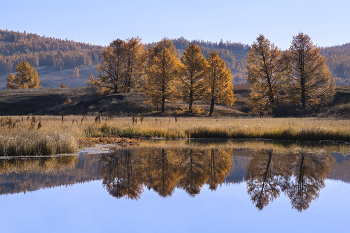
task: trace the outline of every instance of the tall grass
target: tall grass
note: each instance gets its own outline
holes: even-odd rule
[[[193,118],[188,117],[175,119],[170,117],[161,118],[149,117],[144,117],[142,124],[139,117],[137,123],[133,123],[131,117],[123,117],[111,119],[107,119],[107,117],[101,117],[101,122],[96,123],[93,116],[88,117],[76,116],[65,116],[63,122],[61,116],[42,116],[36,117],[36,124],[31,124],[31,116],[27,122],[27,117],[15,117],[11,116],[11,121],[19,120],[16,124],[7,124],[6,117],[2,117],[2,123],[0,127],[0,156],[27,155],[43,155],[69,153],[75,152],[78,148],[77,138],[82,137],[106,137],[171,138],[181,139],[188,138],[224,138],[228,139],[239,138],[247,138],[251,139],[256,138],[291,140],[339,140],[350,141],[350,120],[307,118],[285,118],[281,119],[273,118]],[[37,123],[41,121],[40,128]]]
[[[179,118],[176,123],[174,118],[145,118],[142,124],[132,124],[131,118],[118,118],[113,121],[102,124],[91,124],[86,127],[86,134],[89,136],[111,135],[116,136],[141,137],[181,138],[258,138],[288,140],[341,140],[350,141],[350,120],[325,119],[309,118],[284,118],[280,119],[274,118],[244,118],[240,119],[234,118]]]

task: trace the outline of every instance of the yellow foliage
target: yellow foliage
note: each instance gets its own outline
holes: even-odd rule
[[[211,103],[209,116],[211,116],[213,112],[214,108],[214,104],[224,104],[230,106],[232,106],[236,99],[233,96],[233,92],[232,77],[230,71],[226,66],[224,61],[220,58],[216,52],[210,52],[208,60],[207,58],[208,63],[208,67],[206,73],[205,85],[207,86],[206,91],[206,99],[210,101]]]
[[[315,105],[328,103],[332,101],[335,94],[335,83],[334,79],[331,79],[331,75],[326,64],[326,58],[321,55],[320,48],[314,45],[308,35],[300,33],[293,38],[292,44],[288,51],[284,54],[289,63],[289,69],[291,70],[291,74],[288,79],[288,84],[286,87],[286,92],[291,103],[300,105],[302,109]]]
[[[189,111],[192,112],[193,101],[203,99],[203,93],[205,93],[205,77],[206,71],[208,64],[202,53],[200,48],[194,44],[190,44],[185,50],[181,59],[181,63],[183,64],[183,69],[182,74],[180,78],[180,81],[178,90],[180,95],[183,100],[189,103]]]
[[[252,86],[249,98],[249,104],[252,109],[250,113],[257,115],[261,113],[266,114],[272,112],[276,107],[279,101],[281,101],[280,94],[282,90],[283,78],[283,69],[281,65],[281,51],[262,35],[261,34],[253,44],[251,49],[248,53],[247,63],[248,75],[248,81]]]
[[[70,104],[72,101],[70,98],[67,98],[62,105]]]
[[[152,103],[161,104],[161,112],[166,111],[164,106],[166,100],[171,100],[174,96],[176,89],[175,83],[179,73],[180,65],[178,60],[175,55],[171,53],[169,49],[164,48],[152,59],[152,64],[148,70],[147,68],[146,84],[144,88],[146,98]]]
[[[8,89],[8,90],[15,89],[39,88],[41,88],[40,81],[37,71],[27,62],[21,62],[15,67],[17,74],[15,75],[14,76],[11,72],[7,78],[6,79],[8,83],[6,85]]]

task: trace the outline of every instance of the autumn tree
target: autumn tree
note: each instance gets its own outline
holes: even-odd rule
[[[203,55],[200,48],[194,44],[190,44],[185,50],[181,59],[181,64],[182,62],[184,68],[181,77],[180,76],[181,82],[181,96],[183,100],[189,103],[189,112],[192,112],[192,106],[194,101],[203,98],[203,93],[205,92],[204,87],[205,87],[204,82],[207,66],[208,66],[206,60]]]
[[[17,71],[16,75],[15,75],[11,73],[6,78],[7,82],[6,86],[8,90],[17,89],[37,88],[41,88],[40,81],[37,71],[27,62],[21,62],[15,67],[16,73]]]
[[[181,53],[180,55],[180,51],[176,49],[175,45],[173,44],[172,40],[171,40],[167,38],[163,38],[162,40],[157,43],[157,44],[153,49],[153,55],[156,56],[165,48],[166,48],[173,54],[174,54],[177,59],[180,59]]]
[[[111,42],[109,46],[103,51],[102,56],[102,61],[101,65],[98,64],[96,69],[99,74],[99,78],[96,80],[91,80],[92,84],[101,88],[104,93],[108,92],[112,92],[117,93],[121,91],[121,85],[122,75],[124,74],[124,70],[123,62],[124,58],[125,40],[118,39],[112,42]]]
[[[233,90],[232,79],[230,71],[226,66],[224,61],[220,58],[216,52],[210,52],[208,60],[207,58],[208,66],[206,72],[205,83],[207,92],[206,93],[206,99],[210,100],[210,109],[209,116],[211,116],[213,112],[214,108],[214,104],[225,104],[231,107],[235,100],[233,97]]]
[[[78,78],[79,76],[79,71],[78,67],[75,67],[74,71],[73,72],[73,77],[74,77]]]
[[[257,115],[261,113],[265,114],[270,113],[275,109],[278,103],[283,83],[283,76],[286,69],[284,69],[281,60],[281,52],[278,48],[262,35],[261,34],[253,44],[248,54],[247,60],[248,80],[251,85],[251,93],[249,97],[249,104],[252,109],[251,113]]]
[[[89,79],[87,81],[87,85],[89,86],[93,86],[95,83],[95,79],[93,75],[94,74],[90,74]]]
[[[291,73],[289,77],[287,91],[289,99],[292,103],[300,105],[302,109],[320,104],[328,103],[333,100],[333,97],[335,93],[335,85],[334,80],[330,78],[330,73],[326,65],[326,58],[321,55],[320,48],[314,45],[308,35],[300,33],[297,36],[293,37],[292,43],[285,55],[289,62]]]
[[[99,74],[99,78],[97,80],[90,78],[88,84],[93,85],[100,87],[102,93],[115,92],[113,93],[124,92],[130,92],[132,88],[136,86],[138,80],[144,73],[144,67],[145,61],[144,48],[140,38],[136,37],[137,38],[131,38],[126,41],[118,39],[110,43],[110,45],[103,51],[102,56],[103,60],[101,64],[102,65],[98,64],[96,69]]]
[[[125,92],[130,92],[132,88],[136,86],[139,80],[144,73],[145,67],[145,63],[146,59],[144,51],[144,47],[139,37],[135,37],[137,38],[131,38],[126,41],[124,51],[124,67],[125,65],[122,84]]]
[[[178,72],[180,64],[179,61],[171,51],[167,48],[163,48],[152,60],[150,68],[146,72],[146,84],[144,88],[146,98],[152,103],[157,104],[161,104],[161,113],[164,113],[165,109],[165,101],[172,99],[175,89],[175,85],[174,84],[175,80],[178,76]]]

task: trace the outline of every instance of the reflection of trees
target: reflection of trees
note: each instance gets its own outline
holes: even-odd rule
[[[205,184],[206,180],[206,168],[204,162],[203,162],[205,154],[205,150],[184,149],[183,152],[184,160],[181,165],[181,171],[182,177],[180,181],[180,184],[183,189],[192,196],[200,193],[201,187]]]
[[[58,157],[43,157],[18,159],[0,160],[0,174],[19,173],[40,173],[51,174],[70,169],[74,169],[79,160],[78,156],[62,156]]]
[[[252,158],[248,166],[247,178],[248,194],[250,195],[253,202],[261,210],[277,197],[278,197],[282,189],[291,200],[292,207],[300,211],[307,209],[312,201],[318,198],[319,192],[324,186],[324,180],[330,172],[331,156],[323,155],[319,155],[311,153],[303,153],[297,154],[293,153],[286,155],[277,155],[268,150],[261,150],[253,153]]]
[[[88,175],[81,169],[83,160],[76,156],[58,156],[56,157],[34,157],[36,158],[29,157],[23,158],[1,159],[0,162],[0,195],[5,194],[10,194],[37,190],[44,187],[52,187],[64,185],[67,185],[94,179],[93,175]]]
[[[176,184],[178,180],[178,163],[176,157],[178,157],[173,150],[158,149],[160,150],[153,150],[149,152],[147,163],[147,174],[148,182],[147,187],[156,191],[160,196],[164,197],[172,195]]]
[[[110,194],[118,198],[125,196],[132,199],[139,199],[143,191],[143,184],[149,189],[152,189],[163,197],[171,196],[176,187],[181,187],[192,196],[199,194],[201,189],[205,183],[209,184],[209,188],[214,190],[223,182],[231,167],[231,160],[232,150],[210,149],[212,150],[205,149],[183,148],[178,149],[172,148],[142,148],[138,149],[122,149],[116,150],[116,153],[112,155],[102,155],[100,158],[100,173],[104,176],[103,185]]]
[[[213,149],[213,147],[210,151],[210,155],[208,160],[207,161],[206,166],[208,178],[207,183],[208,184],[210,189],[212,190],[216,190],[218,186],[218,185],[223,183],[230,170],[231,166],[231,159],[232,151],[231,149],[227,150],[223,150]]]
[[[330,171],[331,160],[329,156],[313,154],[314,153],[302,153],[298,154],[292,154],[288,155],[289,159],[287,161],[291,171],[293,172],[293,176],[289,177],[289,182],[284,182],[282,185],[282,189],[288,196],[291,199],[292,207],[296,209],[300,212],[309,208],[311,202],[319,197],[319,193],[321,189],[325,186],[324,183],[325,178],[327,177]]]
[[[131,150],[124,149],[116,150],[116,153],[112,155],[103,155],[100,160],[100,162],[104,162],[101,172],[104,178],[103,181],[103,185],[108,191],[111,195],[115,197],[120,198],[125,196],[131,199],[139,199],[143,191],[143,175],[141,169],[139,169],[140,165],[140,160],[138,160],[136,156],[132,154]]]
[[[277,156],[272,154],[272,151],[268,150],[262,151],[257,151],[252,154],[252,158],[248,166],[247,177],[248,194],[251,196],[251,200],[255,203],[257,208],[261,210],[277,197],[279,196],[280,192],[278,188],[278,179],[275,173],[276,171],[275,167],[276,165]]]

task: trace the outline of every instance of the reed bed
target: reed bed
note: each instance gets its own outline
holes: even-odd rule
[[[79,148],[78,139],[82,137],[111,137],[148,138],[187,139],[188,138],[214,138],[235,139],[239,138],[250,139],[258,139],[299,140],[333,140],[350,141],[350,120],[311,118],[222,118],[186,117],[182,118],[168,117],[161,118],[149,117],[142,118],[142,123],[140,117],[124,117],[114,118],[101,116],[99,120],[97,117],[91,116],[86,117],[80,116],[64,116],[63,122],[61,116],[35,116],[35,123],[32,122],[33,117],[20,116],[16,117],[12,117],[9,125],[9,117],[1,117],[0,136],[0,156],[27,155],[44,155],[70,153],[74,153]]]
[[[134,137],[149,137],[172,138],[225,138],[229,139],[236,138],[257,138],[287,140],[339,140],[350,141],[350,120],[327,119],[309,118],[216,118],[188,118],[178,118],[176,122],[174,118],[145,118],[142,123],[132,123],[131,118],[118,118],[111,122],[106,122],[102,124],[91,124],[86,127],[86,134],[89,136],[95,136],[108,135]]]

